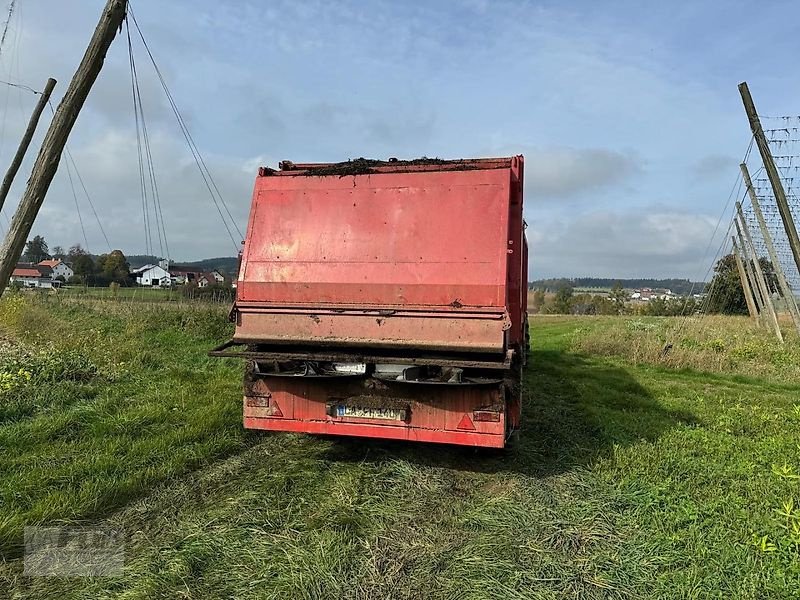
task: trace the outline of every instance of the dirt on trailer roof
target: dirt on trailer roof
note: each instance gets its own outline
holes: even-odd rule
[[[464,159],[451,160],[423,157],[411,160],[399,160],[395,159],[386,161],[365,158],[361,157],[342,162],[309,169],[300,174],[307,176],[336,176],[361,175],[377,173],[376,167],[398,167],[424,165],[451,165],[454,170],[465,170],[477,168],[472,164]]]

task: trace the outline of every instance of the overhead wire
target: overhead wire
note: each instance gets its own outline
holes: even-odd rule
[[[88,239],[84,225],[77,196],[75,189],[70,166],[68,161],[65,161],[66,168],[70,186],[74,200],[81,230],[83,235],[86,251],[90,252]]]
[[[709,251],[717,236],[721,225],[729,209],[732,198],[737,197],[741,191],[742,181],[741,173],[738,173],[706,247],[701,262],[706,263]],[[699,312],[696,308],[692,315],[686,314],[690,298],[694,298],[694,292],[697,282],[692,281],[689,293],[686,297],[680,314],[681,320],[675,334],[676,338],[680,335],[691,317],[698,312],[703,315],[707,309],[713,289],[703,289],[704,297],[701,303]],[[727,245],[727,237],[733,222],[730,223],[720,245],[703,277],[703,281],[708,281],[711,272],[717,263],[722,251]],[[755,140],[751,138],[744,156],[743,163],[748,159]],[[665,353],[671,345],[665,346]],[[711,284],[715,283],[712,278]]]
[[[0,51],[1,53],[5,42],[16,5],[16,0],[11,0],[8,10],[8,14],[3,26],[2,34],[0,36]]]
[[[130,33],[130,28],[126,19],[126,33],[128,46],[131,83],[131,91],[133,103],[135,126],[137,142],[137,154],[138,160],[144,231],[145,239],[145,254],[153,254],[152,235],[149,222],[149,213],[146,182],[145,175],[144,160],[142,150],[139,114],[138,105],[138,97],[136,93],[136,85],[137,80],[136,73],[135,61]]]
[[[23,84],[15,83],[3,80],[0,80],[0,84],[2,84],[10,87],[17,88],[30,92],[34,94],[41,95],[42,91],[33,88],[29,86]]]
[[[232,215],[191,134],[169,88],[139,25],[133,12],[129,7],[126,19],[131,19],[163,89],[189,149],[197,166],[206,187],[234,247],[238,251],[239,245],[232,232],[231,227],[237,232],[239,239],[243,239],[243,234]]]
[[[75,189],[70,168],[70,162],[76,176],[106,244],[110,252],[112,248],[104,227],[91,197],[68,145],[64,145],[64,155],[66,159],[63,163],[66,165],[69,181],[75,201],[77,213],[84,239],[88,250],[88,241]],[[52,115],[55,116],[55,110],[53,106],[52,101],[48,100],[48,106]]]
[[[7,13],[7,17],[3,25],[2,34],[0,34],[0,58],[2,58],[5,47],[5,43],[8,32],[15,10],[16,4],[16,0],[11,0]],[[10,90],[6,96],[4,105],[2,121],[2,130],[0,133],[0,154],[4,145],[6,120],[10,95]],[[10,222],[5,212],[5,206],[0,210],[0,214],[6,223],[6,231],[10,226]],[[17,87],[20,85],[3,81],[7,86]],[[9,67],[9,75],[12,73]]]
[[[68,159],[72,164],[72,166],[75,171],[76,176],[94,216],[102,235],[110,252],[112,249],[111,244],[97,212],[94,204],[89,193],[72,154],[68,146],[65,146],[65,152]]]
[[[169,250],[166,232],[150,142],[143,105],[129,23],[126,18],[126,35],[128,44],[129,62],[131,77],[131,91],[133,98],[134,114],[137,139],[137,150],[140,172],[140,183],[144,216],[145,232],[150,253],[154,251],[153,238],[153,222],[150,218],[150,206],[152,202],[153,218],[161,256],[169,259]]]
[[[152,155],[150,140],[144,113],[143,105],[138,78],[135,82],[135,90],[138,100],[138,105],[141,121],[142,139],[145,152],[147,171],[154,211],[156,218],[156,227],[159,243],[159,247],[163,256],[169,259],[169,250],[160,198],[155,171],[155,167]]]

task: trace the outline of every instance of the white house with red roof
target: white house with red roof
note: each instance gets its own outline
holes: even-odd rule
[[[59,259],[49,259],[38,262],[38,266],[50,268],[52,271],[52,279],[56,279],[61,276],[66,283],[74,274],[73,269],[66,263]]]
[[[11,284],[17,283],[26,288],[45,288],[47,289],[55,287],[51,276],[52,271],[49,267],[36,265],[29,263],[18,263],[13,270],[9,280]]]

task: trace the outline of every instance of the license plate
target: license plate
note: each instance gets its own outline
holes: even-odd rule
[[[343,417],[373,419],[394,420],[401,421],[405,419],[405,409],[376,407],[363,407],[344,405],[337,405],[336,410],[336,417]]]

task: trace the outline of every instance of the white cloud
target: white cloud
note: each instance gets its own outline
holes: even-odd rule
[[[531,246],[530,270],[532,277],[553,276],[577,276],[592,275],[614,277],[656,277],[660,276],[703,277],[708,266],[702,259],[714,231],[716,220],[709,216],[661,209],[653,207],[628,210],[606,210],[584,213],[572,220],[538,220],[536,216],[529,217],[528,235]]]
[[[566,198],[611,187],[625,181],[640,169],[632,156],[607,149],[554,147],[532,149],[525,152],[525,174],[526,192],[529,198]]]
[[[182,260],[214,256],[230,256],[236,253],[240,239],[234,227],[230,227],[236,243],[231,241],[210,195],[186,146],[157,130],[150,140],[166,236],[171,256]],[[127,131],[109,128],[101,135],[90,139],[72,153],[112,246],[131,254],[144,253],[146,244],[136,141]],[[66,161],[62,161],[47,200],[33,230],[45,234],[50,244],[68,246],[77,243],[84,244],[66,171]],[[256,169],[254,159],[240,160],[207,154],[205,161],[239,228],[244,231]],[[107,251],[99,226],[78,184],[75,180],[81,214],[92,252]],[[161,255],[161,245],[153,225],[151,237],[154,250]],[[151,221],[155,219],[155,209],[151,203],[148,212]]]

